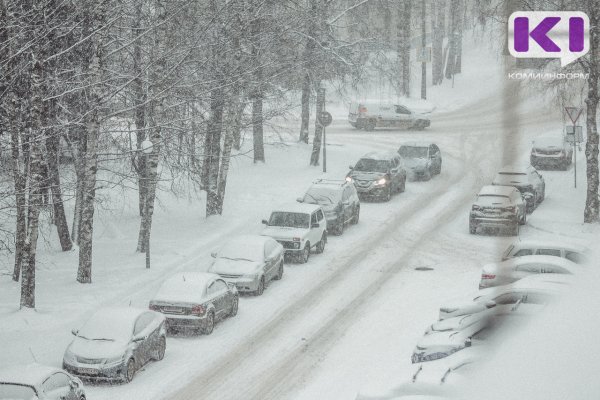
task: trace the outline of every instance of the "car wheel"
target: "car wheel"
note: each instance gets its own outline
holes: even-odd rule
[[[156,355],[152,358],[156,361],[161,361],[164,357],[166,349],[166,338],[162,335],[159,339],[156,350]]]
[[[406,183],[406,177],[404,177],[404,178],[399,186],[399,192],[402,193],[405,191]]]
[[[387,190],[383,197],[383,201],[388,202],[391,200],[392,194],[392,190],[391,186],[392,185],[388,186]]]
[[[469,233],[472,234],[476,234],[477,226],[471,223],[469,225]]]
[[[281,280],[283,276],[284,270],[284,265],[283,260],[279,265],[277,273],[273,279],[276,280]]]
[[[372,120],[368,120],[370,121],[366,121],[364,125],[364,129],[367,131],[372,131],[375,129],[376,125],[376,121]]]
[[[239,298],[236,296],[235,296],[232,302],[231,310],[229,314],[229,317],[233,317],[237,315],[239,303]]]
[[[213,332],[214,328],[214,322],[215,324],[214,318],[214,314],[211,310],[206,317],[205,325],[203,330],[203,334],[205,335],[209,335]]]
[[[308,262],[310,255],[310,244],[311,243],[307,242],[302,252],[300,253],[299,258],[299,262],[303,264]]]
[[[132,381],[135,374],[136,370],[135,362],[133,358],[130,358],[127,363],[126,368],[123,374],[123,379],[125,383],[128,383]]]
[[[319,254],[323,253],[324,251],[327,240],[327,238],[326,233],[323,233],[322,237],[318,244],[317,243],[316,252]],[[343,230],[343,223],[342,225],[342,232]]]
[[[257,296],[261,296],[264,292],[265,286],[265,280],[264,276],[261,276],[257,289],[255,292],[256,297]]]
[[[511,235],[514,236],[518,236],[519,234],[519,226],[520,226],[518,222],[513,225],[511,229]]]
[[[345,225],[343,221],[343,218],[340,219],[342,220],[338,222],[335,227],[334,234],[338,236],[342,235],[344,231],[345,227]]]
[[[351,221],[352,224],[357,224],[359,222],[360,214],[360,207],[357,207],[355,211],[354,215]]]

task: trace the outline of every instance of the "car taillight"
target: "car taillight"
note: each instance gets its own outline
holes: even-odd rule
[[[491,279],[495,279],[496,277],[496,275],[494,274],[482,274],[481,278],[482,280]]]
[[[191,313],[195,315],[202,315],[204,314],[206,310],[204,306],[205,305],[196,305],[192,307],[192,309]]]
[[[367,112],[367,108],[363,106],[359,106],[358,111],[360,113],[365,113]]]

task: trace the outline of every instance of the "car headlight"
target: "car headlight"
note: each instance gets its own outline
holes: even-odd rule
[[[387,179],[386,178],[382,178],[378,180],[373,183],[377,186],[382,186],[386,184],[387,183]]]
[[[353,180],[353,178],[349,176],[347,176],[345,180],[348,182],[352,182]]]

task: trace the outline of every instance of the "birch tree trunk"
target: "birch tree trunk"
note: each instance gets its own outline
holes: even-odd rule
[[[207,195],[206,210],[206,217],[219,214],[220,205],[218,189],[219,183],[219,165],[221,153],[221,135],[223,122],[224,100],[223,85],[221,80],[216,88],[211,91],[211,95],[210,106],[211,114],[207,129],[207,134],[210,138],[210,148],[204,150],[209,160],[208,180],[206,190]]]
[[[300,130],[299,141],[308,144],[309,138],[309,130],[310,108],[310,95],[311,83],[310,74],[307,72],[304,76],[302,85],[301,104],[301,125]]]
[[[401,7],[398,8],[398,55],[400,67],[399,68],[400,72],[399,91],[400,96],[410,97],[410,52],[411,48],[410,44],[412,12],[412,0],[404,0]]]
[[[431,15],[434,16],[434,22],[432,23],[433,29],[432,56],[432,84],[437,85],[441,84],[443,80],[443,67],[444,63],[443,54],[443,44],[445,29],[445,18],[446,0],[442,0],[438,1],[433,1],[434,10]]]
[[[251,24],[252,48],[251,53],[254,64],[254,86],[252,96],[252,118],[253,140],[254,162],[265,162],[264,142],[263,121],[263,71],[260,47],[261,37],[261,20],[258,15],[253,15],[253,20]]]
[[[135,119],[136,131],[137,149],[139,150],[146,135],[145,105],[146,99],[144,88],[142,61],[142,45],[141,40],[138,36],[142,34],[141,24],[142,14],[142,0],[136,0],[135,7],[135,14],[131,31],[132,37],[136,39],[133,44],[133,71],[134,75],[133,86],[133,92],[135,107]],[[134,163],[134,168],[137,172],[138,190],[138,201],[139,215],[143,216],[145,206],[146,190],[146,186],[144,183],[146,168],[145,161],[145,157],[137,157]]]
[[[319,165],[319,161],[321,149],[322,136],[323,128],[318,122],[318,117],[315,120],[315,133],[313,143],[313,147],[311,155],[310,164],[311,166],[315,166]],[[319,82],[317,91],[317,95],[315,115],[320,115],[321,112],[324,111],[325,101],[325,94],[324,89],[320,87],[320,82]]]

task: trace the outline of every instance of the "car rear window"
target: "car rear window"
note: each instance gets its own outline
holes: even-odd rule
[[[520,250],[514,254],[514,257],[518,257],[530,255],[533,255],[533,250],[531,249],[522,249]]]
[[[502,205],[510,203],[510,199],[506,196],[494,195],[481,194],[483,195],[478,195],[478,202],[482,205],[491,206],[498,205]]]

